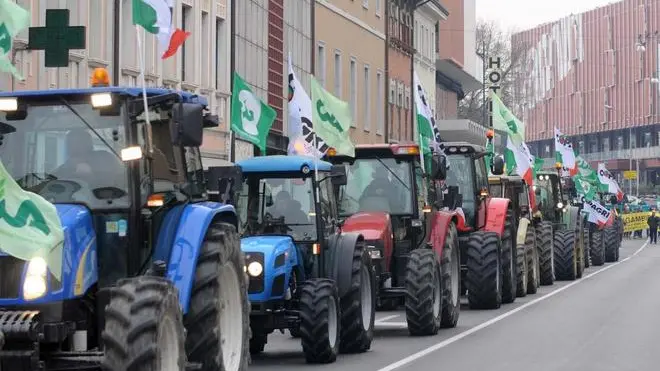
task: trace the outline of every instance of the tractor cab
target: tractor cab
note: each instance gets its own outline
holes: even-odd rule
[[[532,219],[531,214],[532,213],[529,187],[525,182],[523,178],[519,176],[490,176],[489,179],[490,194],[494,197],[505,198],[510,200],[512,209],[515,211],[516,218],[516,222],[519,222],[521,218],[525,218]]]
[[[486,150],[483,146],[476,145],[465,142],[448,142],[444,144],[449,166],[445,183],[448,189],[457,189],[461,201],[460,205],[465,215],[465,228],[474,230],[483,228],[486,222],[486,201],[490,195],[487,165],[485,160]],[[497,175],[502,173],[502,166],[498,163],[493,173]]]
[[[537,173],[537,177],[534,188],[538,209],[544,217],[544,220],[552,221],[554,223],[561,223],[567,200],[565,200],[559,175],[555,172],[549,171],[541,171]]]

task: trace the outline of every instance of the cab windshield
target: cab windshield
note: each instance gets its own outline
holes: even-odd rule
[[[559,196],[561,191],[559,182],[555,181],[550,175],[539,175],[535,184],[536,200],[539,210],[550,219],[554,218],[556,215],[558,204],[560,201]]]
[[[316,218],[312,177],[300,178],[286,178],[264,177],[257,175],[246,175],[239,194],[237,205],[241,228],[241,236],[245,237],[257,235],[272,234],[290,235],[296,241],[313,241],[317,239]]]
[[[408,215],[413,214],[413,191],[414,193],[412,163],[409,161],[391,158],[376,158],[372,159],[358,159],[351,163],[345,162],[347,173],[347,185],[339,187],[339,211],[341,216],[347,216],[366,211],[384,211],[394,215]]]
[[[33,103],[29,102],[25,112],[0,112],[0,158],[4,166],[16,182],[24,189],[38,194],[53,203],[82,203],[93,209],[129,207],[127,170],[118,155],[126,145],[125,130],[123,123],[123,113],[112,116],[103,116],[88,103],[89,99],[82,101],[68,101],[57,97],[54,101]]]

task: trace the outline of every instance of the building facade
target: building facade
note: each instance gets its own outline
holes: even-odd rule
[[[108,69],[114,84],[137,87],[141,82],[138,56],[137,31],[140,35],[145,65],[145,83],[151,87],[164,87],[194,92],[208,99],[210,111],[220,117],[220,127],[206,132],[202,154],[209,159],[223,158],[226,152],[229,111],[228,99],[230,94],[229,77],[230,34],[229,23],[231,0],[176,0],[173,10],[173,21],[176,26],[192,33],[175,57],[163,61],[159,56],[157,43],[154,36],[132,26],[131,0],[122,0],[116,10],[114,1],[106,0],[87,1],[83,0],[66,0],[47,3],[47,8],[65,8],[70,10],[70,25],[86,26],[87,50],[74,50],[69,53],[69,66],[64,68],[45,68],[43,51],[27,51],[27,30],[17,37],[14,44],[14,63],[26,79],[20,82],[8,74],[0,74],[0,90],[50,89],[55,88],[85,88],[90,86],[90,77],[93,70],[100,67]],[[18,4],[32,12],[32,26],[41,26],[45,25],[46,1],[19,0]],[[119,35],[120,49],[115,46],[115,34]],[[117,12],[119,23],[113,22]]]
[[[414,42],[414,12],[417,2],[416,0],[388,0],[387,27],[387,48],[386,61],[389,83],[387,118],[387,128],[386,139],[390,142],[412,141],[414,133],[414,117],[415,113],[414,96],[412,92],[412,81],[413,57],[415,53]]]
[[[654,1],[625,0],[579,14],[571,16],[513,35],[512,43],[522,43],[528,47],[528,58],[520,73],[524,78],[516,82],[516,90],[525,98],[516,109],[526,123],[530,149],[540,157],[551,158],[554,152],[554,126],[573,139],[574,146],[584,158],[593,163],[606,162],[607,167],[621,178],[623,170],[639,170],[641,184],[653,185],[660,184],[658,176],[660,168],[660,108],[659,81],[660,61],[658,57],[660,38],[660,4]]]
[[[315,57],[316,68],[315,75],[320,84],[327,90],[350,105],[353,118],[351,136],[354,143],[384,143],[385,127],[385,38],[385,0],[316,0],[315,19],[316,34]]]

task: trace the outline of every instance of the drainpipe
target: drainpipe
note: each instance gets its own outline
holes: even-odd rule
[[[316,48],[315,44],[316,40],[315,23],[316,19],[315,18],[315,14],[316,0],[311,0],[311,12],[310,16],[311,28],[311,33],[310,37],[311,41],[311,51],[312,49],[311,58],[311,74],[314,75],[315,71],[315,62]]]
[[[230,88],[233,92],[234,77],[235,67],[235,36],[236,20],[237,9],[236,2],[241,0],[231,0],[230,29]],[[235,154],[236,147],[235,142],[235,134],[229,128],[230,152],[229,161],[233,163],[235,162],[236,155]],[[230,103],[231,101],[231,95],[230,97]]]
[[[385,10],[384,14],[385,20],[385,60],[384,67],[385,79],[384,84],[386,93],[385,94],[386,96],[384,100],[385,103],[383,109],[385,110],[384,115],[385,120],[384,127],[384,143],[389,143],[389,115],[390,109],[389,94],[390,90],[389,67],[389,52],[390,34],[389,30],[390,14],[390,4],[388,1],[384,2]]]
[[[414,75],[414,68],[415,60],[414,60],[416,52],[414,45],[415,38],[414,37],[415,28],[414,26],[416,5],[414,3],[409,8],[411,12],[411,36],[410,40],[411,54],[411,65],[410,69],[411,71],[410,76],[411,80],[410,87],[411,94],[410,95],[410,106],[411,128],[412,137],[413,143],[415,140],[415,121],[416,113],[415,98]],[[432,87],[435,88],[435,85]]]
[[[113,30],[113,85],[118,86],[120,82],[120,39],[121,35],[120,31],[121,9],[121,0],[114,0],[113,11],[113,23],[114,21]]]

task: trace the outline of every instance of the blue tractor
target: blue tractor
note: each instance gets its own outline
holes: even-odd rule
[[[308,363],[334,363],[339,352],[350,353],[365,352],[371,347],[375,315],[375,273],[369,253],[362,234],[342,232],[332,186],[346,183],[346,171],[343,165],[334,166],[327,162],[299,156],[267,156],[253,158],[238,162],[243,179],[237,202],[237,206],[241,227],[241,247],[246,256],[246,263],[249,280],[248,290],[251,303],[250,319],[252,334],[250,350],[253,355],[263,351],[269,334],[276,330],[290,329],[291,333],[300,336],[304,354]]]
[[[65,234],[61,279],[56,279],[41,259],[23,261],[0,251],[0,370],[5,371],[102,370],[247,370],[249,356],[249,307],[244,259],[237,232],[237,218],[234,206],[208,201],[200,151],[204,128],[217,126],[217,118],[205,112],[206,100],[192,94],[164,89],[147,89],[145,98],[139,88],[103,87],[84,89],[9,92],[0,93],[0,158],[15,182],[24,189],[42,196],[56,207]]]

